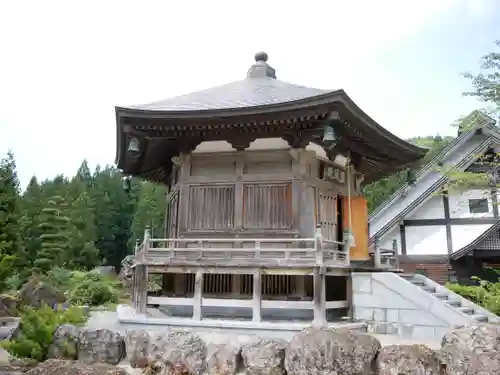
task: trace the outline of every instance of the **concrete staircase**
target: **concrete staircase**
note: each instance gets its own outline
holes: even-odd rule
[[[472,321],[496,323],[500,322],[500,318],[496,315],[451,291],[442,285],[437,283],[423,275],[419,274],[399,274],[399,276],[436,298],[442,301],[456,310],[470,318]]]

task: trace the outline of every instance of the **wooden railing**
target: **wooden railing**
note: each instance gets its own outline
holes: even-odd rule
[[[267,238],[263,239],[237,238],[190,238],[156,239],[150,238],[148,229],[146,230],[143,243],[136,247],[136,265],[146,264],[151,265],[200,266],[236,266],[240,267],[251,266],[284,267],[317,266],[336,266],[345,267],[350,265],[349,252],[341,242],[323,239],[318,229],[314,238]]]
[[[375,239],[374,246],[369,251],[374,263],[375,268],[384,269],[399,269],[398,250],[397,248],[388,249],[380,247],[379,239]]]

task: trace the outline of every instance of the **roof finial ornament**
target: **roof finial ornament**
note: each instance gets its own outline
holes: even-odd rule
[[[260,52],[256,53],[254,57],[256,62],[252,65],[247,74],[247,78],[271,78],[276,79],[275,70],[267,64],[268,56],[267,52]]]
[[[255,61],[258,62],[267,62],[268,58],[268,56],[266,52],[260,51],[255,54]]]

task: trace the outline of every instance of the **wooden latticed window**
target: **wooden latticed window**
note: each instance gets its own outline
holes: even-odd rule
[[[243,227],[247,229],[291,229],[293,224],[292,211],[292,191],[291,184],[264,184],[260,185],[254,184],[244,185],[243,198]]]
[[[328,194],[324,194],[316,190],[319,213],[319,223],[321,226],[322,235],[329,240],[336,240],[337,224],[337,197],[334,193]]]
[[[190,230],[211,230],[232,229],[234,225],[234,185],[220,185],[216,186],[190,186],[188,214],[188,223],[187,228]]]

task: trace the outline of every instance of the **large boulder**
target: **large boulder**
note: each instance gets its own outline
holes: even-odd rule
[[[121,268],[119,274],[119,279],[123,282],[128,285],[130,285],[132,281],[133,271],[134,260],[135,256],[133,255],[127,255],[121,262]]]
[[[347,330],[338,330],[322,328],[308,328],[294,336],[286,349],[285,367],[288,375],[324,375],[328,374],[345,375],[353,375],[369,373],[375,366],[374,362],[381,345],[375,338],[369,335]]]
[[[193,333],[185,332],[174,332],[170,331],[160,332],[155,332],[143,330],[130,330],[126,332],[125,339],[127,358],[132,367],[162,367],[166,374],[181,372],[193,375],[201,375],[206,368],[207,349],[203,340]]]
[[[243,364],[248,374],[257,375],[283,375],[286,373],[285,368],[285,351],[287,344],[287,342],[283,340],[260,340],[243,346],[241,354],[243,360]]]
[[[224,344],[216,345],[207,362],[208,374],[211,375],[235,375],[243,364],[242,353],[242,347],[237,344],[228,343]]]
[[[59,291],[52,285],[41,279],[39,275],[34,275],[22,286],[19,295],[20,303],[23,305],[35,308],[40,308],[44,304],[52,306],[65,302],[65,297],[63,293]]]
[[[157,358],[162,358],[157,352],[162,352],[166,344],[164,340],[168,337],[166,332],[152,332],[144,330],[127,330],[125,334],[125,348],[127,360],[133,368],[145,368]]]
[[[447,368],[447,375],[457,375],[461,374],[474,375],[478,374],[500,375],[500,326],[496,325],[480,324],[466,327],[458,328],[446,333],[442,341],[441,352],[442,360]]]
[[[79,331],[78,344],[78,360],[88,363],[93,363],[100,362],[114,365],[118,364],[125,355],[125,345],[123,337],[117,332],[106,329],[82,329]]]
[[[205,342],[198,336],[189,332],[168,332],[166,340],[162,340],[163,347],[162,354],[159,350],[157,355],[161,355],[161,362],[167,365],[166,375],[177,374],[201,375],[206,370],[206,364],[207,348]]]
[[[113,366],[101,363],[99,364],[91,365],[80,362],[76,362],[56,359],[50,359],[40,364],[24,374],[29,375],[127,375],[126,370]]]
[[[437,353],[433,350],[424,345],[394,345],[381,348],[377,357],[377,361],[378,375],[391,375],[395,374],[416,375],[439,375],[441,367],[440,364],[440,359]]]
[[[0,297],[0,317],[7,317],[17,315],[17,308],[19,304],[19,300],[15,297],[10,295],[5,294],[1,294]]]
[[[73,360],[77,359],[78,352],[79,334],[79,328],[73,325],[69,324],[64,324],[57,327],[53,337],[53,341],[50,347],[48,352],[49,358],[67,359],[71,359]]]

